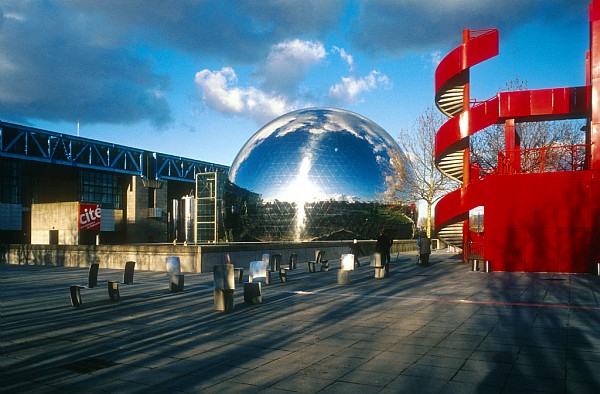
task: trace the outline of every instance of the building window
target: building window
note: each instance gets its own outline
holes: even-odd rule
[[[20,166],[18,162],[10,160],[0,160],[0,203],[15,204],[22,204]]]
[[[155,208],[156,206],[156,189],[154,188],[148,188],[148,208]]]
[[[121,201],[122,189],[118,182],[118,177],[112,174],[94,171],[80,171],[80,179],[81,201],[88,203],[94,203],[101,204],[101,208],[112,209],[121,209]]]

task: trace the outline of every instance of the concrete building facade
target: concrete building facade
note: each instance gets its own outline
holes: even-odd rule
[[[189,195],[195,188],[196,175],[208,172],[228,173],[227,166],[153,152],[24,126],[0,121],[0,243],[79,245],[146,243],[162,243],[177,240],[177,219],[180,215],[173,201]],[[98,226],[91,228],[80,222],[81,214],[85,222],[99,218]],[[95,207],[101,209],[96,216]]]

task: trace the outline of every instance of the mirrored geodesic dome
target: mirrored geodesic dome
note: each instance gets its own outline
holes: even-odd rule
[[[235,241],[251,240],[270,241],[294,241],[336,239],[374,239],[383,226],[396,238],[411,237],[412,226],[399,207],[383,203],[382,197],[386,191],[386,175],[389,174],[391,151],[400,149],[395,141],[379,126],[365,117],[345,110],[329,108],[310,108],[291,112],[274,120],[259,130],[242,148],[231,166],[224,200],[225,228]]]

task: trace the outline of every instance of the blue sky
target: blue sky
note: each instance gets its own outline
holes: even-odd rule
[[[585,52],[588,47],[588,0],[303,0],[221,1],[168,0],[64,0],[0,0],[0,120],[76,135],[78,121],[81,136],[144,149],[228,165],[247,140],[266,123],[280,115],[302,107],[329,106],[355,111],[379,124],[395,139],[400,131],[410,131],[417,116],[434,104],[434,71],[440,59],[461,42],[462,29],[500,28],[500,56],[472,69],[471,96],[484,101],[517,77],[531,89],[585,85]]]

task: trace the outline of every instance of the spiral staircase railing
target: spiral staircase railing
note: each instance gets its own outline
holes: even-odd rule
[[[472,118],[470,114],[471,100],[469,96],[470,67],[499,54],[499,37],[497,29],[488,29],[475,31],[465,30],[463,34],[463,44],[451,51],[442,61],[436,70],[435,79],[436,94],[435,101],[439,110],[450,118],[442,127],[436,136],[436,165],[440,172],[457,181],[465,186],[465,164],[470,165],[467,158],[469,143],[468,124]],[[439,201],[436,211],[453,212],[449,217],[441,218],[436,214],[437,230],[438,237],[447,244],[464,249],[463,242],[464,222],[468,220],[469,209],[465,207],[457,210],[456,205],[461,206],[462,200],[461,195],[463,191],[459,189]],[[474,106],[485,111],[486,102]]]
[[[444,197],[437,203],[435,218],[438,237],[448,244],[462,249],[468,256],[470,233],[468,226],[469,211],[484,204],[483,180],[479,179],[477,168],[470,163],[470,136],[490,126],[512,119],[518,122],[586,118],[589,106],[589,87],[563,88],[502,92],[488,100],[478,102],[470,98],[470,68],[497,55],[499,51],[499,37],[497,29],[474,31],[464,30],[463,43],[448,54],[440,63],[435,73],[436,107],[450,119],[441,126],[436,135],[435,148],[435,162],[439,171],[460,183],[462,187]],[[518,150],[518,155],[527,154],[543,158],[545,154],[561,149],[571,149],[574,162],[565,164],[559,171],[583,169],[588,159],[589,145],[545,148],[538,150]],[[515,158],[517,153],[507,151],[499,158],[500,170],[522,173],[522,168],[510,168],[515,163],[527,162],[527,158]],[[533,171],[542,172],[549,170],[541,164]],[[482,245],[478,250],[479,255],[484,253]]]

